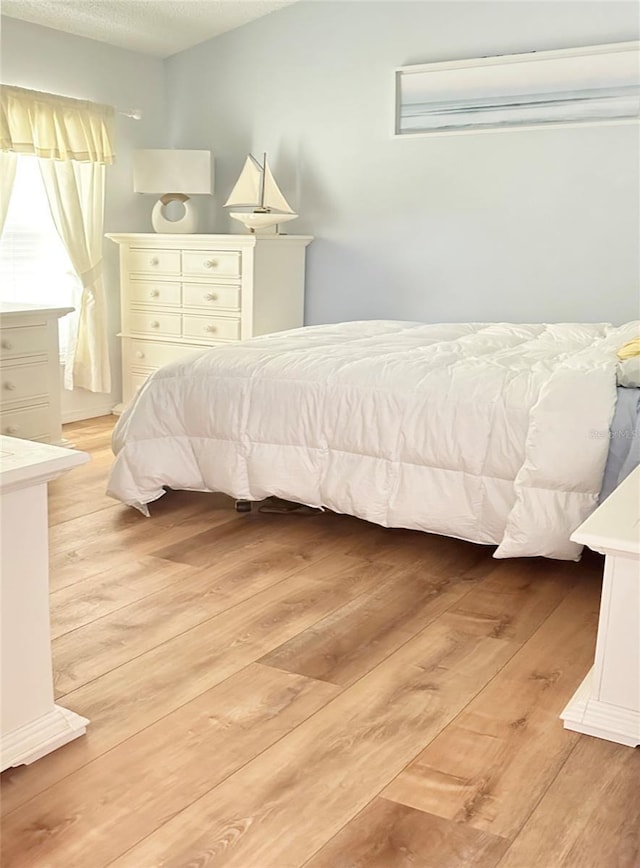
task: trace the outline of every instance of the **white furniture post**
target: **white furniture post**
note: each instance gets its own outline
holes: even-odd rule
[[[0,526],[1,532],[0,573],[0,712],[1,770],[17,765],[30,763],[84,733],[89,720],[55,704],[52,674],[49,607],[47,483],[68,470],[89,460],[86,453],[11,437],[0,436]]]
[[[566,728],[633,747],[640,745],[640,467],[637,467],[570,537],[605,555],[604,578],[594,666],[561,715]]]

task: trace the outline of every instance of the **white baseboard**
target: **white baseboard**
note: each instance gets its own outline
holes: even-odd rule
[[[640,712],[602,702],[592,697],[592,669],[584,680],[560,716],[564,720],[564,728],[632,747],[640,746]]]
[[[114,408],[113,400],[108,403],[89,409],[80,409],[63,411],[62,416],[62,423],[64,424],[104,416],[111,415]]]
[[[0,763],[2,770],[14,766],[31,763],[68,742],[84,734],[89,721],[85,718],[56,704],[51,711],[41,717],[34,720],[3,736],[1,759]]]

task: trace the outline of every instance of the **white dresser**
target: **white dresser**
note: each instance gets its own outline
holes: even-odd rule
[[[62,444],[60,358],[58,339],[58,319],[70,312],[73,308],[55,308],[36,305],[0,303],[0,432],[4,435],[56,444]]]
[[[311,236],[261,235],[108,234],[120,247],[121,320],[123,383],[123,403],[113,411],[120,412],[153,371],[165,364],[212,346],[303,325],[305,258],[306,247],[312,240]]]

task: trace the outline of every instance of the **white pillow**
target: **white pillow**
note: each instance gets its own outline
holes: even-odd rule
[[[617,381],[619,386],[635,388],[640,387],[640,354],[618,362]]]

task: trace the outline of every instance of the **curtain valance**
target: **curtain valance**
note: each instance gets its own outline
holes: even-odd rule
[[[12,86],[2,85],[0,89],[0,151],[33,155],[54,160],[87,162],[113,164],[115,156],[112,143],[114,111],[113,107]]]

